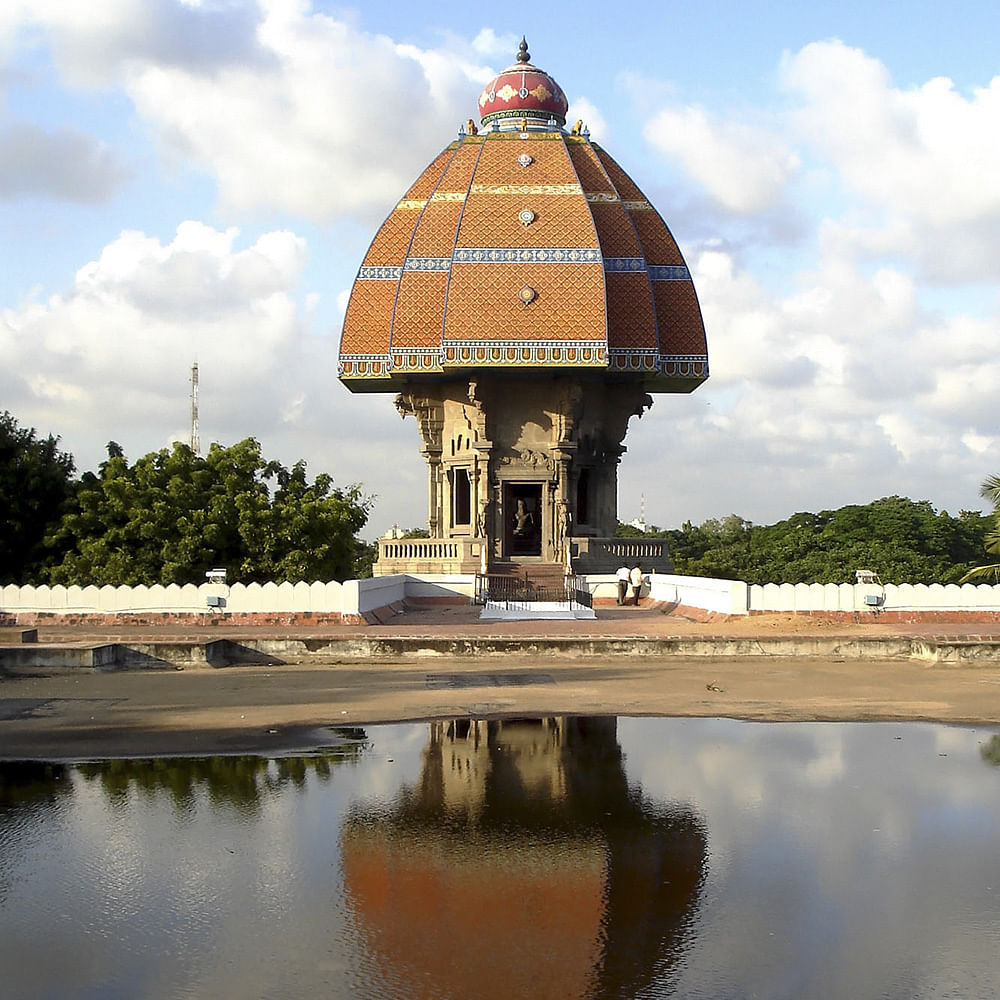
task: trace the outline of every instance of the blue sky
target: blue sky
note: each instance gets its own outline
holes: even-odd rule
[[[664,396],[630,429],[620,473],[620,515],[634,518],[645,494],[647,519],[667,527],[735,512],[757,523],[897,493],[951,510],[979,509],[978,484],[999,465],[996,394],[1000,324],[1000,84],[994,40],[1000,33],[1000,7],[990,3],[809,4],[591,5],[337,5],[315,0],[102,0],[78,9],[59,0],[7,0],[0,18],[0,406],[43,433],[58,433],[81,469],[94,468],[112,438],[133,458],[188,435],[190,364],[200,363],[202,442],[259,437],[268,456],[363,485],[378,497],[368,534],[423,522],[425,489],[415,426],[399,421],[389,396],[352,396],[336,382],[336,352],[345,299],[368,242],[396,199],[473,112],[483,81],[511,61],[523,31],[536,63],[554,75],[590,128],[657,205],[686,253],[705,314],[713,378],[692,396]]]

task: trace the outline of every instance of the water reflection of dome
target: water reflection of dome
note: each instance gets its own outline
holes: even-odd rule
[[[704,872],[706,833],[694,813],[680,805],[656,806],[627,784],[616,736],[616,719],[561,719],[432,723],[419,785],[405,789],[388,809],[354,810],[341,830],[345,889],[373,976],[381,983],[406,984],[407,996],[471,998],[633,996],[669,967],[686,944]]]

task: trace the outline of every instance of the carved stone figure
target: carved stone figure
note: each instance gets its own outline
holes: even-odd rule
[[[518,499],[516,503],[516,509],[513,516],[514,527],[513,534],[519,537],[524,537],[531,534],[534,524],[534,519],[532,514],[527,510],[523,499]]]

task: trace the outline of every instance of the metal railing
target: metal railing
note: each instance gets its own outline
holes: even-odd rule
[[[502,606],[509,610],[527,610],[529,605],[540,603],[566,605],[569,610],[580,608],[593,608],[593,599],[589,591],[580,585],[578,578],[574,575],[566,575],[561,586],[547,586],[534,584],[526,574],[522,577],[509,574],[476,574],[473,603],[482,606],[488,605]]]

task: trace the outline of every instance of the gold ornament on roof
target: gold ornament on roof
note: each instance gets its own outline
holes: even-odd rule
[[[466,126],[466,130],[467,134],[472,135],[478,135],[478,128],[475,124],[473,118],[468,118]]]
[[[582,119],[578,119],[576,123],[571,130],[571,135],[577,136],[581,134],[583,127],[583,123]]]

